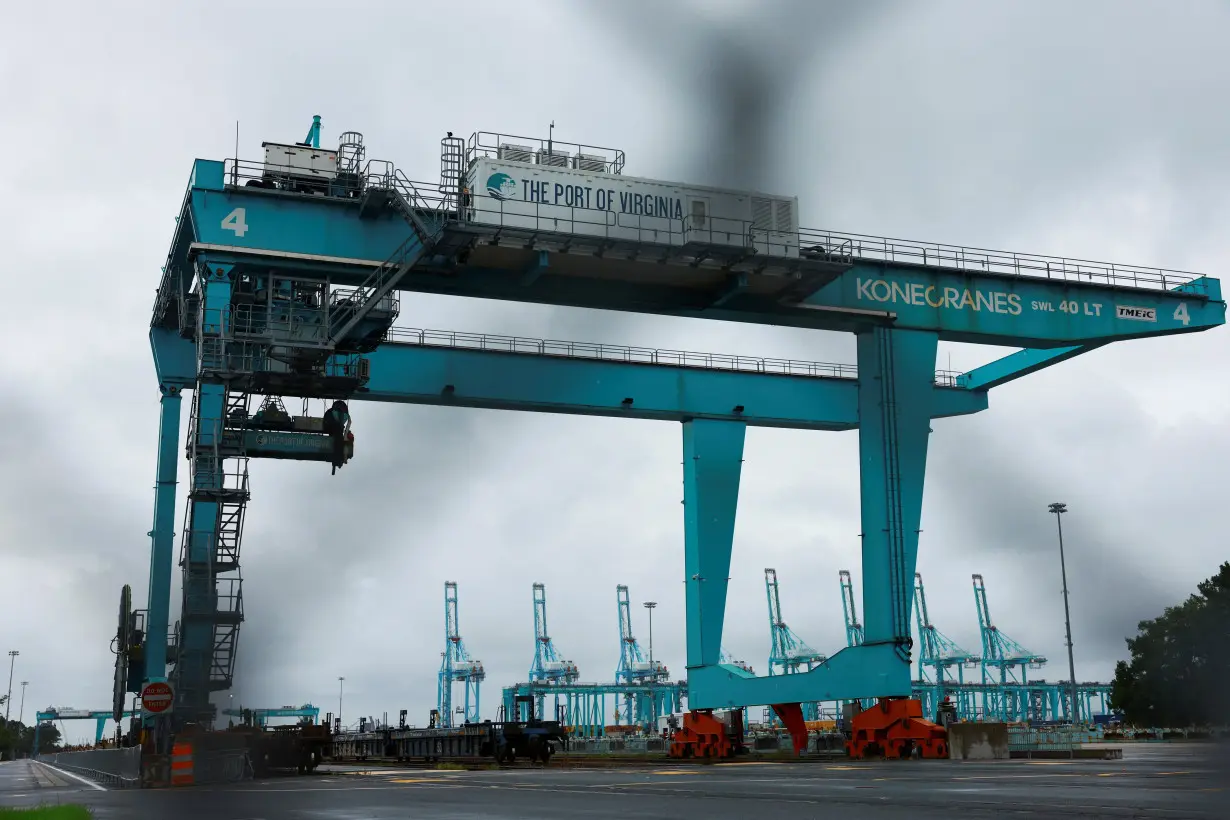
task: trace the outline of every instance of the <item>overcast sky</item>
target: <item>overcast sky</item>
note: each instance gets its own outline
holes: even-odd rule
[[[371,156],[392,159],[414,179],[435,179],[443,133],[490,130],[571,140],[624,148],[630,175],[797,193],[804,226],[1219,273],[1230,244],[1230,110],[1222,103],[1230,75],[1230,7],[1216,2],[926,2],[846,6],[722,3],[523,2],[395,3],[21,4],[7,10],[0,36],[0,133],[5,345],[0,348],[0,648],[20,650],[15,680],[29,680],[25,716],[48,705],[109,708],[116,596],[127,581],[144,607],[159,405],[147,334],[153,297],[193,157],[231,157],[238,119],[241,156],[258,159],[261,141],[298,141],[319,113],[327,146],[345,129],[364,132]],[[412,723],[426,722],[443,644],[442,583],[460,583],[462,636],[487,669],[482,713],[493,718],[501,686],[524,679],[533,654],[531,583],[546,583],[552,637],[588,681],[611,680],[618,657],[615,584],[630,585],[638,638],[649,642],[642,601],[656,599],[654,654],[683,676],[681,432],[677,424],[354,403],[355,460],[335,477],[324,464],[254,463],[243,554],[246,620],[240,639],[236,703],[255,706],[311,702],[336,711],[338,676],[346,676],[346,720],[409,708]],[[1184,598],[1226,558],[1224,472],[1230,453],[1229,336],[1223,331],[1117,345],[992,391],[989,412],[934,424],[919,560],[935,625],[970,650],[979,648],[970,573],[985,575],[995,623],[1021,643],[1054,659],[1045,676],[1065,677],[1062,597],[1051,500],[1069,503],[1065,524],[1078,677],[1108,680],[1137,622]],[[785,620],[813,646],[832,653],[845,644],[836,573],[858,567],[857,435],[749,430],[724,644],[764,674],[769,644],[762,569],[778,569]],[[853,336],[407,295],[399,325],[852,363]],[[939,366],[965,370],[1010,351],[943,345]],[[179,531],[188,472],[180,463]]]

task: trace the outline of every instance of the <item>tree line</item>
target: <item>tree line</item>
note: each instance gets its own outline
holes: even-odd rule
[[[33,756],[35,728],[16,720],[6,720],[0,715],[0,759],[7,760]],[[52,724],[44,724],[39,734],[39,753],[49,753],[56,750],[60,741],[60,730]]]
[[[1112,708],[1123,713],[1128,723],[1142,727],[1230,726],[1230,698],[1227,687],[1230,682],[1230,561],[1222,564],[1217,574],[1199,584],[1197,592],[1180,605],[1169,607],[1158,618],[1139,622],[1137,636],[1127,639],[1131,660],[1117,662],[1110,704]]]

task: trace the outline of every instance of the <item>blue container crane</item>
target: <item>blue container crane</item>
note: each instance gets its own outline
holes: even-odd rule
[[[622,696],[624,708],[620,716],[630,725],[636,724],[649,725],[664,706],[654,703],[644,695],[643,684],[664,684],[669,682],[669,672],[665,664],[655,659],[646,660],[632,631],[629,592],[627,585],[617,585],[617,604],[620,633],[620,656],[615,675],[616,684],[627,684],[630,688]]]
[[[981,663],[981,658],[965,650],[938,630],[930,621],[921,573],[915,573],[915,604],[916,620],[920,641],[919,670],[919,683],[929,681],[938,684],[953,682],[947,670],[956,669],[956,684],[964,683],[964,668]],[[927,674],[929,668],[932,674]]]
[[[529,672],[530,682],[551,681],[573,682],[579,679],[579,669],[573,661],[561,659],[547,629],[547,616],[545,592],[545,585],[541,583],[533,583],[534,622],[535,626],[535,654]]]
[[[998,687],[987,690],[984,707],[988,714],[1002,720],[1025,719],[1030,705],[1015,695],[1022,690],[1010,684],[1024,685],[1028,683],[1028,668],[1042,668],[1047,661],[1045,657],[1030,651],[1002,632],[993,624],[989,610],[983,576],[979,574],[972,574],[973,587],[978,615],[982,647],[981,664],[982,684],[995,683]]]
[[[41,733],[41,726],[45,723],[68,720],[94,720],[96,730],[94,743],[97,744],[101,742],[105,733],[107,721],[114,720],[118,725],[123,718],[141,717],[142,711],[138,708],[126,710],[121,709],[117,714],[115,710],[85,710],[68,707],[49,707],[45,710],[36,712],[33,746],[33,753],[37,758]]]
[[[561,659],[547,630],[547,616],[545,592],[545,585],[541,583],[533,583],[533,596],[535,636],[535,653],[528,675],[528,680],[532,683],[570,684],[579,680],[579,669],[573,661]],[[559,713],[559,696],[555,700],[555,709],[551,716],[543,714],[545,694],[539,691],[535,701],[538,717],[542,719],[554,719],[554,715]]]
[[[771,650],[768,663],[770,675],[795,673],[801,671],[809,671],[817,665],[824,662],[826,658],[824,654],[813,649],[794,633],[782,617],[777,576],[775,569],[765,568],[765,581],[771,639]]]
[[[438,676],[438,711],[441,728],[454,727],[452,692],[454,682],[462,682],[464,686],[464,706],[462,711],[465,723],[479,723],[480,705],[480,685],[485,676],[482,662],[471,658],[462,639],[459,629],[459,613],[457,583],[448,580],[445,584],[445,614],[446,638],[441,667]]]
[[[293,718],[301,722],[315,723],[319,718],[320,709],[309,703],[298,706],[287,706],[270,708],[238,709],[223,709],[222,714],[229,717],[236,717],[246,720],[250,719],[253,725],[264,728],[270,719]]]
[[[771,640],[771,648],[768,664],[770,675],[789,674],[808,671],[825,661],[826,656],[808,645],[787,625],[782,616],[777,575],[775,569],[767,567],[764,571]],[[801,705],[804,720],[816,720],[820,708],[813,701]]]
[[[620,633],[620,656],[615,675],[615,681],[631,683],[661,682],[669,679],[669,673],[666,665],[656,660],[646,660],[632,630],[628,587],[624,585],[617,585],[617,604]]]
[[[857,647],[863,643],[863,627],[858,619],[851,575],[848,570],[839,570],[839,580],[842,599],[845,629],[848,647]]]
[[[954,705],[960,717],[972,717],[976,711],[975,693],[964,685],[964,668],[979,664],[982,658],[965,650],[938,630],[930,621],[923,581],[920,573],[915,573],[915,612],[920,646],[918,679],[914,688],[916,697],[922,699],[924,715],[934,715],[940,703],[946,698],[956,698]],[[949,672],[955,669],[955,680]]]
[[[343,467],[355,454],[348,402],[370,401],[571,414],[679,423],[682,444],[687,693],[691,709],[910,695],[913,587],[931,420],[985,411],[991,389],[1118,341],[1204,331],[1226,323],[1220,280],[1197,273],[801,228],[796,199],[647,182],[623,176],[627,157],[619,150],[481,132],[440,140],[440,179],[415,183],[389,161],[368,158],[361,134],[344,131],[335,150],[319,149],[320,127],[314,119],[309,145],[264,143],[264,161],[197,159],[193,165],[155,297],[149,336],[162,399],[147,611],[141,651],[142,682],[176,680],[172,723],[213,721],[210,695],[231,687],[242,607],[239,546],[250,458],[291,458]],[[808,672],[760,677],[719,661],[746,430],[750,426],[858,433],[864,635]],[[403,291],[851,333],[856,339],[854,364],[800,362],[394,328]],[[182,548],[183,598],[175,640],[169,638],[182,391],[190,389],[188,511]],[[965,373],[936,372],[937,347],[941,340],[1021,349]],[[323,411],[284,418],[273,400],[288,397],[323,403]],[[248,415],[251,401],[273,411],[260,420]]]

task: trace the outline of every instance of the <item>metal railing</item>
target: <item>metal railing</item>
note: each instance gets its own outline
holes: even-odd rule
[[[1203,277],[1200,273],[1071,258],[1011,252],[841,232],[800,229],[800,242],[803,249],[818,246],[833,252],[845,253],[856,259],[908,264],[1006,276],[1038,278],[1136,288],[1171,289]]]
[[[596,236],[610,234],[612,238],[665,245],[701,240],[703,234],[714,245],[747,243],[762,253],[779,256],[785,248],[805,257],[875,261],[1012,277],[1045,279],[1128,288],[1172,290],[1195,281],[1194,293],[1208,293],[1199,281],[1205,276],[1197,272],[974,247],[809,228],[789,232],[764,230],[750,221],[707,216],[705,222],[635,214],[564,205],[544,205],[516,199],[517,212],[505,208],[502,201],[473,189],[460,217],[470,222]],[[369,160],[362,175],[340,178],[329,183],[321,192],[355,196],[366,186],[395,188],[413,208],[451,217],[449,196],[437,192],[438,183],[412,182],[386,160]],[[236,185],[253,179],[264,185],[271,179],[292,178],[296,169],[266,166],[264,162],[226,160],[228,181]],[[484,133],[482,142],[472,137],[466,154],[497,152],[502,140],[519,138]]]
[[[470,135],[466,148],[466,167],[477,158],[483,157],[508,161],[526,161],[513,159],[502,152],[504,146],[523,148],[531,163],[601,173],[621,174],[627,158],[623,150],[561,141],[479,131]],[[602,163],[602,170],[597,169],[597,161]]]
[[[65,770],[102,784],[117,788],[124,788],[138,786],[140,782],[141,770],[141,746],[125,748],[99,749],[38,755],[37,761]]]
[[[242,578],[234,577],[215,577],[213,586],[202,592],[191,591],[183,595],[183,617],[194,618],[216,622],[232,622],[242,620],[243,615],[242,600]]]
[[[857,379],[857,369],[855,365],[661,349],[439,330],[393,327],[387,334],[388,342],[411,345],[500,352],[635,364],[731,371],[756,374],[823,378]],[[938,386],[957,387],[958,371],[938,370],[934,380]]]

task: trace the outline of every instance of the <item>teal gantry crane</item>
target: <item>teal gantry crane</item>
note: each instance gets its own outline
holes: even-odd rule
[[[843,608],[844,622],[848,647],[855,647],[863,644],[863,627],[858,619],[851,575],[848,570],[839,570],[839,579]]]
[[[560,657],[553,642],[548,633],[545,591],[545,584],[535,582],[532,587],[534,611],[535,641],[535,654],[528,673],[528,680],[532,683],[571,684],[579,680],[579,669],[574,662]],[[539,719],[553,719],[559,711],[559,697],[555,697],[555,707],[551,715],[544,715],[543,710],[545,698],[545,693],[538,691],[535,704]]]
[[[982,649],[980,666],[983,684],[997,684],[987,690],[984,708],[989,716],[1002,720],[1025,720],[1029,705],[1020,698],[1024,690],[1020,686],[1028,683],[1028,668],[1042,668],[1047,661],[1045,657],[1031,652],[1001,631],[993,624],[989,610],[983,576],[979,574],[972,574],[973,587],[978,615]]]
[[[954,705],[960,717],[970,717],[976,712],[974,693],[964,685],[964,669],[980,663],[981,658],[965,650],[938,630],[930,620],[923,581],[920,573],[915,573],[915,610],[919,639],[918,679],[915,686],[915,695],[922,699],[924,715],[935,715],[938,706],[945,698],[956,699]],[[955,681],[949,670],[956,670]]]
[[[930,681],[939,685],[952,680],[948,670],[956,670],[955,683],[964,683],[964,668],[980,663],[981,658],[965,650],[938,630],[930,621],[923,581],[920,573],[915,573],[915,602],[916,620],[920,641],[919,670],[919,683]],[[927,674],[929,668],[932,674]]]
[[[794,633],[782,617],[777,576],[775,569],[765,568],[765,580],[771,640],[771,649],[768,663],[770,675],[795,673],[801,671],[808,671],[825,660],[825,655],[813,649]]]
[[[438,689],[437,708],[441,727],[446,728],[454,726],[452,691],[454,682],[462,682],[464,687],[464,703],[462,711],[464,723],[478,723],[480,713],[480,687],[485,674],[482,662],[471,658],[462,639],[459,629],[459,606],[456,582],[448,581],[445,585],[445,615],[446,637],[445,650],[442,654],[442,662],[438,677]]]
[[[682,448],[687,691],[690,709],[778,703],[796,715],[804,702],[911,695],[913,586],[931,420],[985,411],[991,389],[1115,342],[1206,330],[1224,325],[1226,308],[1218,279],[1195,273],[802,228],[797,198],[646,182],[623,174],[627,159],[621,150],[481,132],[441,139],[439,180],[414,183],[390,161],[369,158],[362,135],[344,131],[335,150],[320,148],[321,126],[316,119],[305,143],[264,143],[264,160],[198,159],[193,164],[154,301],[149,337],[162,398],[147,610],[140,668],[128,684],[174,679],[176,700],[170,723],[211,723],[217,711],[209,699],[232,684],[238,627],[243,618],[238,546],[251,459],[280,458],[327,462],[335,472],[356,453],[349,403],[371,401],[572,414],[679,423]],[[858,432],[863,636],[808,672],[760,677],[720,660],[745,435],[748,426]],[[519,339],[394,327],[404,291],[853,333],[856,352],[854,366]],[[182,549],[183,595],[178,626],[172,631],[170,604],[181,395],[193,392],[188,429],[188,519]],[[963,374],[935,370],[941,340],[1020,349]],[[283,413],[275,400],[302,399],[300,414]]]
[[[629,687],[622,697],[624,704],[623,718],[630,724],[649,725],[655,721],[654,715],[664,713],[668,700],[660,687],[645,688],[645,684],[665,684],[669,682],[669,672],[665,664],[651,657],[647,661],[632,630],[629,591],[627,585],[617,585],[617,606],[619,621],[621,651],[615,674],[615,682]]]
[[[768,663],[770,675],[797,673],[801,671],[809,671],[825,661],[825,655],[806,644],[784,621],[781,610],[779,589],[776,569],[765,568],[765,580],[771,641],[771,648]],[[801,704],[804,720],[816,720],[819,708],[814,701]]]

